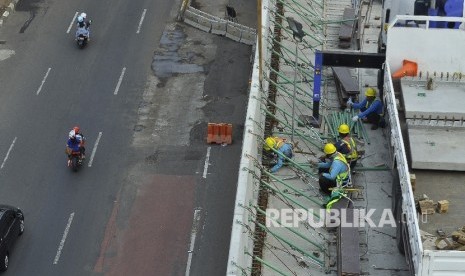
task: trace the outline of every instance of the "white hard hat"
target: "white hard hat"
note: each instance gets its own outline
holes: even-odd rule
[[[75,136],[75,131],[73,130],[72,129],[69,133],[69,138],[74,138]]]
[[[82,16],[78,16],[77,20],[79,21],[77,22],[83,22],[83,17]]]
[[[86,16],[86,13],[82,13],[79,15],[83,18],[86,18],[87,14]]]

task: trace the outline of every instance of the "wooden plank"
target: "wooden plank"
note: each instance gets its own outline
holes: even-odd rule
[[[351,8],[346,8],[344,9],[343,18],[343,22],[340,27],[339,32],[340,47],[344,48],[348,48],[347,46],[347,42],[349,42],[349,48],[352,37],[354,29],[355,17],[355,9]]]
[[[346,103],[349,97],[353,97],[359,94],[360,92],[358,85],[354,79],[353,79],[349,68],[345,67],[332,67],[334,77],[339,101],[342,108],[346,108]]]
[[[338,80],[341,84],[343,88],[346,93],[352,95],[356,95],[360,93],[360,91],[358,85],[352,76],[350,70],[350,68],[346,67],[332,67],[333,73],[334,75]]]

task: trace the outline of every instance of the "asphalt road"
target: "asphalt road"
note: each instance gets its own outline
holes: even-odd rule
[[[251,48],[223,38],[203,33],[185,25],[172,22],[179,2],[142,0],[68,1],[41,1],[21,0],[16,11],[0,29],[1,40],[0,51],[0,202],[20,207],[25,212],[26,230],[10,254],[10,268],[5,275],[186,275],[221,275],[225,273],[247,94]],[[68,130],[78,123],[87,139],[87,160],[78,174],[67,169],[64,151]],[[228,122],[234,125],[234,144],[226,146],[205,144],[206,122]],[[91,40],[87,48],[80,50],[75,46],[72,22],[76,12],[83,10],[92,18]]]

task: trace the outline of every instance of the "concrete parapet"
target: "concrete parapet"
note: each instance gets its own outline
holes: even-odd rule
[[[191,11],[190,10],[186,10],[183,15],[183,21],[187,24],[193,26],[195,25],[193,24],[197,24],[197,15]]]
[[[206,32],[210,32],[212,27],[212,25],[209,19],[198,14],[197,14],[190,9],[189,9],[185,11],[184,16],[184,22],[194,27],[204,31]]]
[[[226,33],[227,25],[227,21],[223,20],[217,21],[218,20],[213,20],[211,24],[212,24],[212,28],[211,31],[213,34],[222,35],[224,36]]]
[[[241,38],[241,34],[242,32],[241,28],[236,25],[237,24],[232,24],[228,23],[227,25],[226,32],[226,37],[227,37],[236,41],[240,42]]]
[[[208,32],[219,35],[223,35],[229,38],[242,43],[250,45],[254,44],[256,40],[256,30],[240,24],[230,21],[225,20],[219,17],[214,16],[204,12],[188,6],[183,15],[183,19],[185,23],[202,30]]]
[[[243,29],[241,34],[241,38],[240,42],[249,45],[253,45],[256,41],[256,31],[252,29]]]
[[[211,20],[207,18],[202,16],[198,16],[198,25],[196,26],[194,26],[198,28],[206,32],[210,32],[212,28]]]
[[[256,133],[260,133],[264,124],[264,118],[261,112],[261,108],[258,63],[258,53],[255,52],[249,100],[247,110],[246,121],[244,127],[244,134],[242,151],[239,171],[234,213],[226,275],[245,275],[241,272],[249,270],[252,265],[252,259],[251,254],[253,253],[254,241],[251,233],[245,229],[254,229],[254,221],[250,220],[250,214],[246,207],[257,204],[258,194],[258,187],[251,171],[258,175],[260,174],[259,169],[255,166],[254,159],[258,158],[262,145],[255,135]],[[256,123],[263,122],[262,126]]]

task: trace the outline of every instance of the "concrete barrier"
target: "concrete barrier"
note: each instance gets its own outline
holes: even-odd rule
[[[229,38],[242,43],[250,45],[254,45],[256,38],[256,30],[240,24],[217,17],[196,9],[192,7],[189,7],[183,12],[182,17],[183,21],[187,24],[204,31],[219,35],[223,35]]]
[[[244,127],[244,135],[240,165],[240,169],[238,177],[238,183],[233,220],[228,262],[227,275],[243,275],[240,268],[244,268],[248,272],[252,264],[252,257],[248,254],[253,254],[254,243],[250,233],[246,230],[245,224],[250,229],[255,229],[254,222],[248,219],[251,215],[245,207],[256,204],[258,196],[258,185],[256,185],[256,181],[250,171],[254,171],[258,175],[260,173],[255,165],[253,160],[261,154],[259,151],[262,147],[254,133],[261,133],[261,127],[256,122],[264,121],[264,114],[261,114],[260,109],[261,104],[258,74],[258,55],[256,51],[252,75],[252,80],[246,118],[247,118]]]
[[[184,23],[188,24],[189,25],[193,26],[197,24],[197,15],[192,12],[193,11],[186,10],[183,14],[183,19]]]
[[[201,16],[197,16],[198,21],[198,25],[196,26],[195,27],[206,32],[210,32],[212,27],[211,20],[205,17]]]
[[[213,34],[222,35],[224,36],[226,34],[227,22],[228,21],[222,20],[219,21],[215,20],[210,24],[212,24],[212,28],[211,31]]]
[[[236,41],[240,42],[241,38],[241,35],[242,31],[240,27],[235,24],[231,24],[229,21],[226,27],[226,37],[227,37]]]
[[[251,275],[253,247],[254,245],[252,234],[247,229],[255,229],[255,224],[250,219],[249,211],[244,208],[256,204],[258,197],[258,188],[257,181],[250,172],[251,170],[259,176],[260,173],[252,160],[261,158],[261,153],[262,145],[259,139],[255,135],[263,132],[265,121],[265,115],[261,111],[263,91],[268,91],[268,82],[262,82],[262,91],[260,90],[259,69],[260,60],[259,55],[258,43],[254,43],[255,51],[248,106],[247,107],[246,121],[244,127],[244,134],[239,173],[230,244],[227,271],[227,276],[238,276]],[[263,0],[262,3],[263,32],[262,37],[268,37],[268,30],[273,30],[268,15],[268,10],[270,7],[269,0]],[[271,60],[271,52],[267,50],[270,45],[262,45],[263,55],[262,59]],[[269,75],[269,69],[263,68],[263,74]]]
[[[243,29],[241,35],[241,37],[240,42],[245,44],[252,45],[255,43],[257,38],[256,31],[252,29]]]

